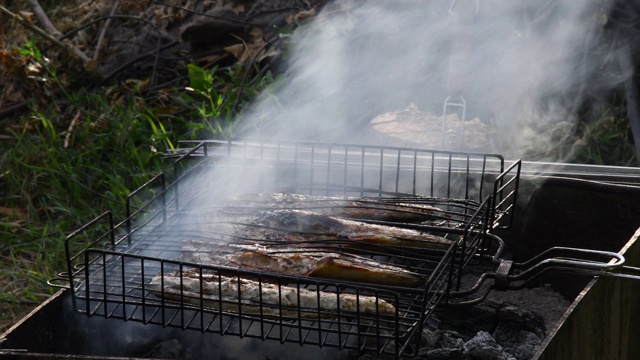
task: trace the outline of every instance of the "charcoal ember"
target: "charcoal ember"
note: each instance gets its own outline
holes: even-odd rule
[[[426,353],[421,353],[424,359],[433,360],[464,360],[463,349],[433,349],[425,352]]]
[[[434,330],[436,331],[425,330],[422,335],[425,346],[420,351],[420,356],[430,360],[463,359],[463,352],[464,340],[461,334],[455,331],[447,330]]]
[[[497,343],[518,360],[526,360],[531,359],[541,344],[546,334],[546,329],[544,317],[536,312],[525,309],[511,303],[505,302],[503,306],[497,309],[497,326],[492,334]]]
[[[496,359],[511,358],[519,360],[531,359],[538,350],[547,334],[547,328],[558,320],[562,313],[563,305],[568,302],[550,289],[537,289],[524,289],[518,292],[495,292],[481,303],[469,306],[460,306],[445,308],[433,315],[435,331],[427,331],[423,332],[422,340],[426,347],[419,353],[424,354],[426,358],[446,358],[446,354],[451,354],[451,358],[458,358],[457,353],[446,350],[436,350],[437,336],[437,331],[442,330],[454,330],[471,343],[465,343],[463,354],[463,359]],[[490,334],[492,340],[483,350],[481,346],[476,347],[470,346],[477,343],[478,335],[483,333]]]
[[[497,342],[499,342],[503,348],[511,354],[518,360],[528,360],[533,358],[542,343],[542,339],[532,332],[524,330],[516,331],[514,333],[513,329],[509,329],[502,325],[499,325],[493,335]]]
[[[494,330],[497,319],[497,313],[496,308],[499,306],[490,301],[481,304],[470,306],[445,308],[442,312],[438,314],[440,321],[439,329],[444,330],[454,330],[460,333],[466,338],[470,338],[480,331],[484,331],[490,333]]]
[[[186,360],[192,358],[190,350],[185,350],[181,343],[176,339],[171,340],[163,341],[154,346],[150,351],[142,356],[143,358],[162,359],[182,359]]]
[[[427,348],[451,348],[462,349],[464,342],[463,336],[456,331],[446,330],[438,330],[432,331],[427,329],[423,331],[422,338],[423,345]]]
[[[524,309],[513,304],[505,304],[506,306],[499,308],[497,312],[498,324],[504,327],[508,327],[519,330],[520,329],[535,333],[540,338],[544,338],[546,334],[545,320],[542,316],[536,312]]]
[[[570,304],[568,300],[564,299],[561,294],[554,290],[550,286],[546,286],[521,289],[517,291],[496,292],[492,295],[500,298],[509,304],[514,304],[523,309],[526,309],[541,315],[544,320],[545,326],[545,330],[553,327],[561,318],[563,314]]]
[[[476,360],[509,360],[516,359],[503,350],[503,349],[488,332],[481,331],[463,345],[465,359]]]

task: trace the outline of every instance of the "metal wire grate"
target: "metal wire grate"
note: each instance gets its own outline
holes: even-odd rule
[[[174,165],[174,177],[169,186],[161,173],[130,195],[126,204],[127,218],[115,226],[109,212],[70,235],[66,241],[68,268],[63,277],[73,290],[74,308],[91,316],[100,316],[220,334],[355,350],[397,356],[418,354],[421,329],[438,304],[444,301],[470,259],[485,248],[488,233],[511,217],[518,186],[519,161],[505,171],[503,159],[496,155],[470,154],[399,148],[369,147],[335,144],[243,142],[203,142],[184,152]],[[446,249],[419,249],[403,246],[385,245],[358,247],[346,240],[313,244],[315,248],[335,250],[402,267],[428,279],[425,286],[416,288],[332,280],[239,269],[223,264],[207,264],[195,260],[231,242],[251,244],[265,240],[258,238],[244,239],[210,225],[209,212],[218,209],[216,201],[241,188],[230,185],[243,184],[242,191],[286,191],[312,195],[357,196],[377,199],[382,203],[395,199],[442,208],[447,215],[445,220],[417,224],[401,223],[393,225],[436,234],[452,242]],[[80,234],[108,219],[110,231],[86,244],[78,244]],[[236,298],[209,291],[207,286],[221,292],[223,280],[235,285]],[[328,300],[332,306],[303,306],[303,298]],[[247,300],[247,283],[257,289],[257,298]],[[275,300],[263,298],[269,291],[277,295]],[[284,292],[295,298],[290,303],[283,300]],[[166,286],[171,280],[180,286],[171,290]],[[78,245],[83,249],[73,255],[71,248]],[[188,290],[187,283],[196,287]]]

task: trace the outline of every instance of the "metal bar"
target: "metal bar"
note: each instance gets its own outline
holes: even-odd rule
[[[449,198],[451,197],[451,192],[452,180],[451,175],[452,177],[452,163],[453,159],[451,153],[448,158],[448,164],[447,183],[447,192],[446,197]]]
[[[145,325],[146,324],[148,323],[147,318],[147,308],[145,282],[146,284],[145,277],[145,259],[141,257],[140,261],[141,277],[141,294],[142,316],[142,321]]]
[[[516,161],[505,170],[499,174],[494,183],[494,187],[492,199],[490,220],[492,224],[496,219],[496,215],[498,211],[504,211],[503,206],[506,200],[511,199],[510,204],[507,208],[510,210],[514,208],[517,201],[517,195],[519,188],[519,182],[522,164],[520,160]],[[514,211],[508,211],[509,220],[507,224],[503,225],[501,228],[505,229],[510,227],[513,223],[514,217]],[[513,188],[511,192],[509,192],[507,196],[504,195],[504,191],[508,186],[513,184]],[[505,182],[505,177],[510,174],[512,174],[511,178]],[[515,168],[515,174],[511,173]]]
[[[131,199],[136,196],[143,191],[151,187],[156,181],[160,180],[162,189],[161,194],[155,196],[150,200],[146,203],[148,204],[156,200],[160,195],[162,199],[162,203],[163,220],[166,220],[166,199],[164,191],[165,191],[165,177],[164,173],[160,173],[154,176],[154,177],[132,192],[126,197],[125,204],[126,219],[127,241],[130,246],[131,242],[131,238],[132,228],[131,226],[132,216],[139,214],[139,210],[132,214],[131,207]],[[147,206],[144,205],[140,208],[144,208]]]
[[[382,147],[380,150],[380,159],[379,178],[379,183],[378,185],[379,195],[382,195],[383,185],[383,171],[384,165],[383,167],[384,154],[384,150]]]
[[[325,195],[329,195],[329,189],[331,178],[332,157],[332,147],[331,144],[328,148],[327,167],[326,186],[326,190]]]
[[[364,179],[365,161],[365,150],[363,147],[361,150],[362,154],[360,155],[362,156],[361,161],[361,173],[360,186],[362,190],[364,187]],[[361,196],[365,195],[363,194],[365,193],[361,191]]]
[[[180,208],[179,203],[179,180],[181,176],[179,169],[179,166],[182,162],[190,157],[197,152],[200,148],[206,149],[207,143],[203,141],[191,149],[174,161],[173,166],[174,179],[173,184],[174,189],[175,193],[175,198],[174,198],[176,206],[175,207],[178,212]],[[230,155],[230,147],[232,143],[228,142],[228,151]]]
[[[76,237],[107,217],[109,221],[110,230],[107,234],[114,232],[113,223],[113,216],[111,211],[107,211],[89,222],[70,234],[65,238],[64,245],[67,262],[67,275],[69,282],[69,287],[74,295],[72,298],[74,308],[76,308],[76,299],[74,285],[74,269],[73,262],[85,252],[85,263],[88,264],[86,256],[86,249],[93,247],[103,239],[106,234],[101,236],[97,239],[87,245],[85,249],[74,255],[71,254],[69,243]],[[114,239],[112,235],[112,246]],[[85,269],[87,272],[86,266],[85,264]]]
[[[398,150],[398,153],[396,167],[395,187],[395,191],[398,192],[399,190],[400,171],[401,157],[401,150]]]
[[[413,161],[413,170],[412,175],[413,173],[412,184],[412,194],[414,195],[416,194],[416,190],[417,170],[417,150],[414,150]]]
[[[431,153],[431,160],[430,177],[430,191],[428,195],[430,196],[434,196],[434,192],[435,184],[434,186],[435,181],[434,177],[435,175],[435,153]]]

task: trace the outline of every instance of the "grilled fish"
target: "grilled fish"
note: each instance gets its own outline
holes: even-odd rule
[[[347,293],[338,294],[326,291],[312,290],[288,286],[282,286],[235,277],[220,276],[209,274],[202,274],[202,282],[199,274],[194,271],[184,271],[181,278],[180,273],[174,273],[154,276],[148,286],[149,290],[154,294],[167,300],[186,303],[222,311],[255,315],[300,317],[304,318],[335,317],[339,314],[354,313],[389,315],[396,315],[396,307],[385,300],[373,296],[359,295]]]
[[[329,216],[301,210],[273,210],[271,211],[258,211],[251,214],[237,214],[227,215],[200,213],[191,215],[188,221],[183,221],[171,228],[178,234],[185,232],[197,232],[198,236],[211,238],[215,242],[223,244],[230,242],[261,245],[278,243],[282,245],[335,247],[352,247],[391,246],[446,250],[457,241],[426,232],[394,226],[375,224]]]
[[[401,199],[387,198],[353,197],[306,195],[290,193],[246,193],[227,197],[223,202],[223,206],[234,210],[249,209],[253,211],[263,209],[289,209],[306,210],[325,215],[358,219],[379,220],[397,222],[420,222],[432,220],[447,220],[452,219],[451,213],[445,211],[437,207],[421,203],[413,203],[405,202]]]
[[[220,255],[202,252],[196,253],[184,253],[179,259],[205,265],[216,264],[231,266],[235,266],[246,269],[264,271],[296,276],[305,276],[395,286],[414,287],[423,286],[426,282],[426,277],[399,267],[355,255],[315,250],[303,250],[295,248],[284,248],[270,249],[258,246],[235,246],[239,250],[228,254]]]
[[[266,228],[287,232],[282,240],[296,241],[300,242],[335,241],[345,240],[352,243],[350,245],[365,244],[440,249],[447,249],[455,242],[443,237],[416,230],[384,225],[372,224],[330,216],[317,214],[313,212],[300,210],[274,210],[260,214],[245,234],[250,234],[259,230],[256,226]]]

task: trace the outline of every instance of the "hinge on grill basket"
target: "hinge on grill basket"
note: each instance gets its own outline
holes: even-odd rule
[[[497,269],[495,277],[495,290],[507,290],[508,284],[509,286],[509,281],[508,276],[514,261],[502,259]]]

